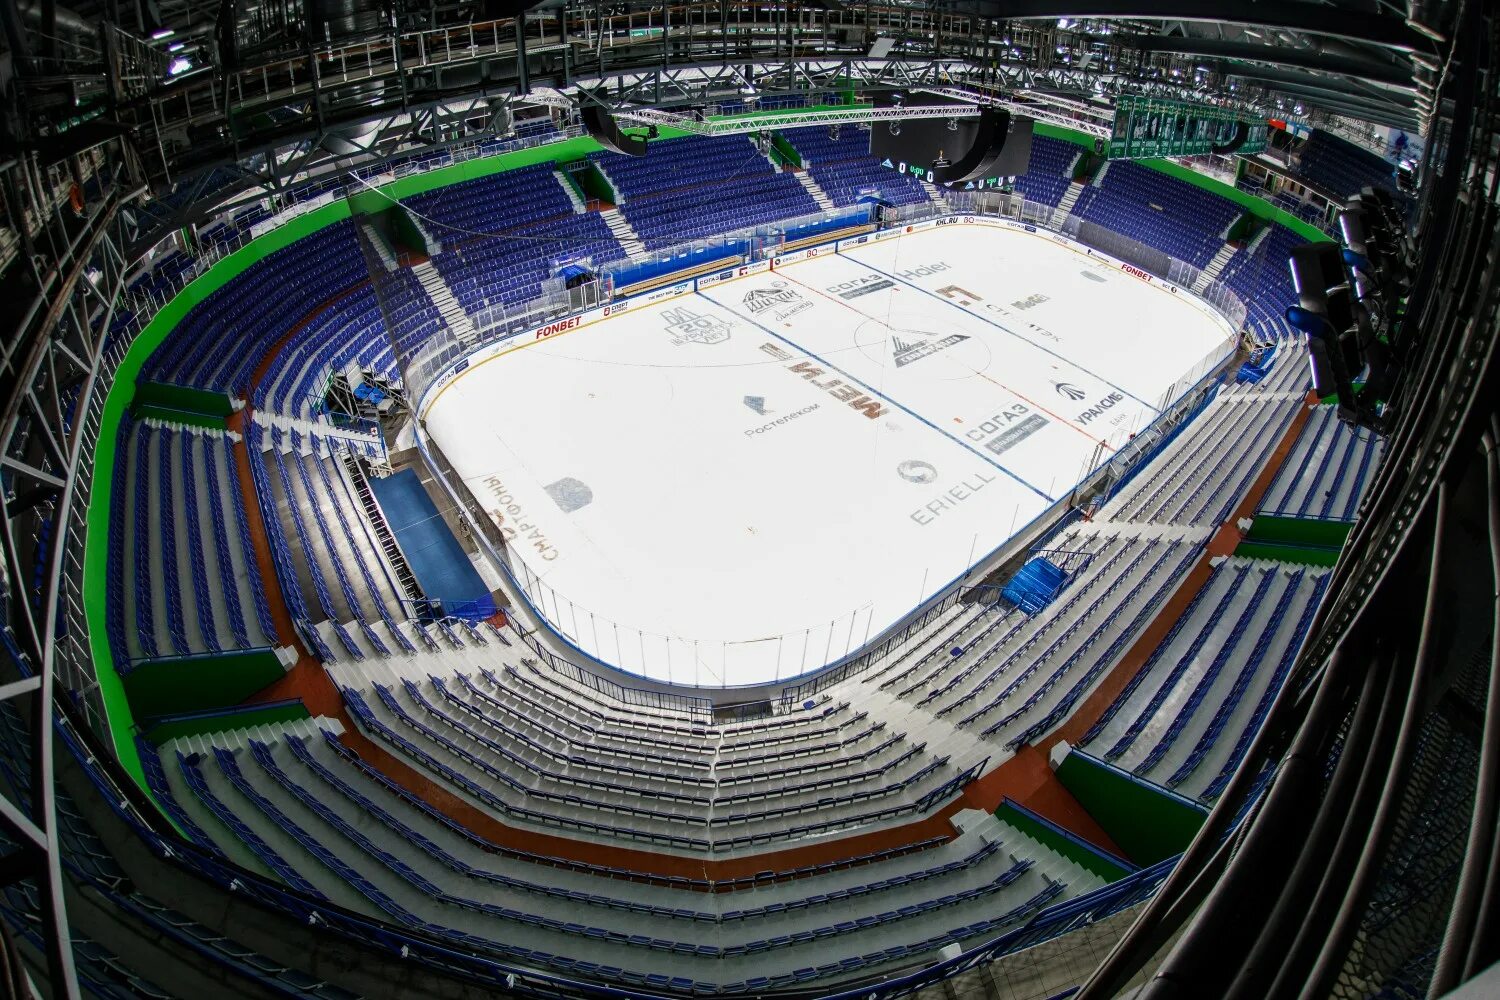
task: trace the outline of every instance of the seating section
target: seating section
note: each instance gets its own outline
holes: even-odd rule
[[[519,824],[587,831],[596,836],[718,854],[818,834],[905,822],[949,801],[971,774],[842,702],[757,724],[710,727],[699,717],[661,716],[585,700],[589,695],[536,666],[519,640],[483,624],[477,628],[438,630],[434,650],[419,636],[412,637],[422,653],[333,668],[355,717],[373,737],[461,790],[479,789],[482,800]]]
[[[588,257],[602,263],[624,254],[598,213],[575,214],[574,206],[550,164],[503,172],[407,198],[403,204],[428,221],[428,228],[445,249],[431,259],[465,311],[476,318],[494,306],[511,306],[539,297],[541,284],[562,261]]]
[[[1296,517],[1346,521],[1354,519],[1365,490],[1372,481],[1385,447],[1384,440],[1370,431],[1358,429],[1338,421],[1336,406],[1320,405],[1315,408],[1296,445],[1262,503],[1261,512]]]
[[[817,204],[792,175],[777,173],[768,158],[759,152],[749,137],[743,135],[669,140],[651,143],[644,158],[611,153],[592,153],[591,158],[608,177],[620,201],[619,208],[648,250],[706,237],[711,237],[820,211]]]
[[[929,200],[926,189],[912,177],[883,166],[869,154],[870,132],[847,124],[840,129],[838,139],[830,138],[828,128],[819,126],[783,130],[782,134],[798,152],[808,173],[838,207],[856,205],[863,189],[877,191],[880,198],[897,205],[920,203]]]
[[[1231,223],[1241,214],[1237,205],[1202,188],[1131,161],[1113,161],[1105,165],[1102,181],[1085,187],[1071,213],[1201,268],[1206,266],[1224,244],[1224,236]]]
[[[162,748],[164,775],[174,802],[231,857],[244,857],[262,874],[291,874],[331,901],[504,958],[613,982],[739,993],[801,982],[849,977],[1017,926],[1047,903],[1100,885],[1099,878],[989,815],[965,813],[960,837],[922,851],[761,885],[746,891],[695,891],[683,886],[619,881],[590,866],[553,867],[501,851],[471,832],[444,821],[355,757],[335,736],[339,724],[303,722],[179,740]]]
[[[1314,131],[1293,155],[1294,170],[1297,175],[1331,195],[1343,199],[1357,193],[1366,185],[1396,191],[1394,166],[1380,156],[1324,131]]]
[[[1247,306],[1247,325],[1262,343],[1273,343],[1291,335],[1291,329],[1284,319],[1287,306],[1296,304],[1297,298],[1287,262],[1292,249],[1309,241],[1304,236],[1282,225],[1273,224],[1255,236],[1248,247],[1231,257],[1220,273],[1218,280],[1229,287]]]
[[[1197,799],[1214,799],[1228,781],[1284,680],[1306,636],[1327,580],[1328,571],[1232,557],[1220,563],[1190,608],[1079,744],[1083,749],[1151,781]]]
[[[1027,173],[1017,178],[1015,190],[1029,200],[1055,207],[1059,204],[1071,183],[1072,171],[1083,151],[1083,147],[1067,141],[1034,134]]]
[[[1132,524],[1218,525],[1224,521],[1264,467],[1302,403],[1296,389],[1306,370],[1287,359],[1275,364],[1271,375],[1253,388],[1236,386],[1221,389],[1202,415],[1168,445],[1166,460],[1131,479],[1103,505],[1099,516],[1107,520]]]
[[[150,895],[122,869],[114,854],[120,845],[106,842],[92,826],[65,787],[61,784],[54,790],[58,837],[65,863],[65,878],[75,886],[84,886],[91,906],[112,909],[114,919],[153,939],[159,947],[204,964],[230,995],[262,990],[266,995],[307,997],[311,1000],[358,1000],[352,993],[307,972],[287,967],[207,927]],[[160,970],[147,967],[141,956],[129,950],[112,951],[95,941],[75,922],[71,929],[73,955],[81,985],[89,995],[110,1000],[167,1000],[182,995],[161,988],[153,980]],[[0,703],[0,785],[8,785],[7,799],[24,802],[30,800],[31,763],[25,723],[12,702]],[[5,921],[16,938],[39,950],[41,945],[37,915],[43,911],[37,887],[30,878],[10,882],[0,893],[0,919]],[[69,730],[59,731],[61,752],[82,754],[83,750]],[[0,851],[19,848],[0,835]],[[154,751],[145,743],[149,764],[158,764]],[[15,652],[7,641],[6,652]]]
[[[253,407],[307,420],[318,416],[329,378],[352,363],[365,372],[372,372],[394,383],[401,380],[373,287],[365,284],[342,298],[294,334],[292,339],[275,355],[264,379],[253,387]]]
[[[339,222],[320,230],[256,262],[193,307],[148,361],[142,377],[246,395],[254,368],[285,335],[325,303],[369,277],[351,222]],[[232,331],[234,350],[224,350],[225,338]]]
[[[272,646],[274,634],[246,524],[231,436],[207,429],[125,418],[121,425],[113,488],[109,558],[112,577],[132,585],[112,588],[108,610],[109,633],[117,663],[123,666],[134,660]]]
[[[267,432],[257,423],[251,425],[250,449],[252,465],[282,590],[299,628],[325,660],[335,658],[334,648],[359,660],[369,650],[384,655],[396,650],[415,651],[398,625],[407,618],[400,587],[366,518],[353,512],[361,509],[337,452],[346,445],[332,438],[272,428]],[[337,641],[326,645],[315,637],[318,622],[329,622]]]

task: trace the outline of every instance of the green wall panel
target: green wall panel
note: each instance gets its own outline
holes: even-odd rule
[[[136,718],[225,709],[235,706],[254,693],[281,679],[285,672],[273,650],[263,649],[187,656],[135,662],[122,678],[130,710]]]
[[[1235,548],[1233,555],[1237,557],[1271,560],[1286,563],[1318,567],[1332,567],[1337,563],[1341,550],[1334,549],[1247,541],[1243,541]]]
[[[215,711],[164,716],[147,721],[145,736],[148,741],[157,746],[176,738],[250,727],[265,724],[310,718],[309,712],[300,700],[248,706],[232,712]]]
[[[1126,864],[1064,832],[1057,826],[1006,798],[995,812],[997,818],[1034,840],[1108,882],[1113,882],[1131,873],[1133,869]]]
[[[233,400],[227,393],[150,380],[139,382],[135,396],[136,404],[159,406],[164,408],[222,418],[233,413]]]
[[[1253,520],[1246,539],[1253,541],[1341,549],[1353,527],[1352,522],[1267,515],[1257,515]]]
[[[1139,780],[1086,754],[1073,749],[1055,771],[1058,779],[1133,862],[1144,867],[1181,853],[1196,834],[1206,816],[1205,810],[1188,800]]]

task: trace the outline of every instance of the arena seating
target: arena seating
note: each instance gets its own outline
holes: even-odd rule
[[[1352,520],[1384,452],[1384,440],[1370,431],[1354,428],[1337,420],[1335,405],[1318,406],[1262,503],[1262,512],[1335,520]]]
[[[772,982],[810,981],[873,968],[1013,925],[1054,898],[1100,884],[1099,878],[994,818],[972,814],[959,838],[915,853],[808,873],[792,881],[760,882],[751,892],[706,894],[681,886],[619,882],[592,865],[541,866],[538,858],[507,857],[468,832],[442,821],[357,759],[335,737],[337,723],[297,724],[180,740],[161,749],[176,766],[159,769],[174,806],[230,856],[243,859],[257,869],[300,881],[317,894],[357,909],[377,908],[399,922],[511,958],[625,983],[650,984],[658,976],[727,992],[745,992]]]
[[[319,314],[275,355],[264,379],[253,387],[253,407],[299,418],[311,418],[321,413],[321,402],[328,377],[353,362],[363,371],[374,373],[399,383],[391,342],[387,336],[374,289],[365,284]]]
[[[1033,134],[1031,152],[1027,173],[1016,179],[1016,191],[1029,200],[1056,207],[1071,184],[1071,171],[1084,148],[1074,143]]]
[[[1224,244],[1224,232],[1241,213],[1238,205],[1194,185],[1131,161],[1115,161],[1108,163],[1101,183],[1087,185],[1071,212],[1200,268],[1206,266]]]
[[[368,279],[366,267],[351,224],[341,221],[260,260],[193,308],[152,356],[143,375],[147,378],[246,395],[252,370],[279,340],[330,298]],[[235,350],[223,350],[225,331],[234,330]]]
[[[550,276],[550,267],[562,259],[594,258],[602,262],[622,255],[622,251],[597,213],[577,214],[551,163],[495,174],[410,197],[402,203],[430,223],[428,227],[445,248],[432,259],[460,304],[473,316],[494,305],[512,305],[538,297],[540,281]]]
[[[410,269],[390,274],[401,335],[393,346],[350,228],[337,225],[254,266],[191,312],[147,368],[151,375],[248,394],[255,412],[244,426],[252,481],[241,485],[229,435],[138,420],[121,427],[110,530],[110,639],[122,660],[272,644],[274,631],[253,555],[242,485],[258,504],[280,589],[299,635],[335,681],[348,715],[186,737],[157,749],[139,741],[147,782],[181,830],[207,850],[296,891],[499,960],[619,985],[741,993],[816,981],[819,987],[933,960],[939,948],[991,938],[1099,886],[1103,880],[998,819],[965,814],[956,838],[926,838],[788,872],[711,883],[500,848],[359,756],[345,726],[437,788],[509,828],[611,848],[722,861],[899,828],[951,806],[970,782],[1070,720],[1173,598],[1217,530],[1239,506],[1305,400],[1306,370],[1279,315],[1290,295],[1284,259],[1297,234],[1278,226],[1230,259],[1222,277],[1248,301],[1254,333],[1282,350],[1260,383],[1225,387],[1132,469],[1085,521],[1071,520],[1040,547],[1075,558],[1050,604],[1023,609],[984,589],[938,615],[872,668],[747,722],[713,722],[705,712],[627,702],[544,664],[513,626],[420,618],[410,609],[347,479],[341,452],[356,445],[318,417],[323,377],[349,363],[394,377],[395,356],[415,350],[444,320]],[[1086,750],[1203,802],[1221,791],[1289,672],[1327,581],[1323,571],[1228,559],[1083,741]],[[577,252],[620,252],[598,213],[578,213],[549,168],[537,166],[407,198],[445,246],[431,261],[468,313],[532,299],[550,264],[530,234]],[[650,247],[816,211],[795,177],[776,173],[745,137],[659,141],[643,159],[597,154],[629,221]],[[1087,217],[1197,264],[1212,256],[1238,207],[1134,163],[1116,163],[1081,202]],[[1380,452],[1317,410],[1264,505],[1293,505],[1306,516],[1351,517]],[[787,133],[837,204],[871,179],[921,201],[924,189],[852,152],[863,136],[851,128],[835,143],[821,127]],[[1023,194],[1050,205],[1062,198],[1077,147],[1037,136]],[[232,319],[246,332],[243,352],[222,351],[222,327]]]
[[[882,199],[897,205],[920,203],[928,200],[927,192],[919,182],[909,176],[883,166],[869,155],[870,132],[853,126],[844,126],[836,139],[830,138],[827,127],[811,127],[785,130],[781,133],[797,150],[807,171],[833,202],[840,207],[857,204],[863,190],[875,190]]]
[[[766,156],[760,153],[746,135],[669,140],[649,143],[646,157],[632,157],[609,153],[592,153],[591,158],[609,179],[620,200],[621,210],[648,250],[818,212],[818,206],[792,175],[777,173]]]
[[[1342,199],[1357,193],[1365,186],[1379,187],[1395,192],[1395,169],[1392,164],[1375,154],[1327,132],[1315,129],[1294,153],[1294,170],[1297,175],[1332,196]]]
[[[132,582],[110,604],[111,642],[120,665],[138,659],[276,645],[252,548],[246,533],[237,476],[228,436],[207,429],[125,419],[120,430],[121,461],[117,462],[110,550],[111,574]]]
[[[1221,562],[1193,604],[1081,742],[1082,748],[1139,775],[1195,798],[1212,799],[1233,770],[1259,723],[1262,705],[1268,705],[1305,636],[1328,576],[1326,571],[1234,558]]]
[[[67,852],[69,875],[85,887],[94,904],[117,910],[123,923],[133,924],[165,948],[207,959],[230,984],[237,978],[274,995],[309,997],[313,1000],[356,1000],[348,991],[301,971],[292,969],[214,931],[152,897],[121,868],[112,850],[89,824],[68,791],[60,786],[55,792],[60,843]],[[71,933],[80,981],[90,995],[111,1000],[167,1000],[176,995],[140,974],[138,964],[127,965],[120,956],[75,927]],[[12,703],[0,704],[0,781],[10,786],[12,799],[26,802],[31,784],[29,749],[23,735],[25,728]],[[15,934],[40,948],[40,938],[36,915],[41,910],[37,887],[31,880],[17,880],[0,892],[0,916]],[[74,749],[73,737],[64,730],[61,743]],[[150,770],[157,760],[153,751],[144,758]]]

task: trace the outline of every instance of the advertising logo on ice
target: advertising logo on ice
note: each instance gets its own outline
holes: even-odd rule
[[[681,346],[690,343],[707,345],[723,343],[730,339],[731,327],[727,320],[712,316],[696,313],[686,307],[664,310],[661,315],[667,322],[665,329],[674,345]]]

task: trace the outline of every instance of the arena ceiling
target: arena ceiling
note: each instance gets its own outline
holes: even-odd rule
[[[1417,9],[1388,2],[1274,0],[1228,5],[1192,0],[964,0],[922,3],[764,2],[606,3],[548,0],[524,10],[497,1],[383,8],[373,0],[230,0],[72,0],[0,0],[0,19],[14,63],[20,142],[66,150],[91,138],[76,127],[84,107],[93,126],[127,131],[139,154],[138,169],[156,197],[137,219],[138,247],[210,214],[230,199],[277,193],[309,172],[375,163],[393,155],[506,135],[516,120],[563,101],[596,102],[635,116],[734,99],[831,89],[959,87],[1035,106],[1050,99],[1072,100],[1097,122],[1108,122],[1112,97],[1131,92],[1235,104],[1255,114],[1298,120],[1360,139],[1379,126],[1425,132],[1446,6]]]

